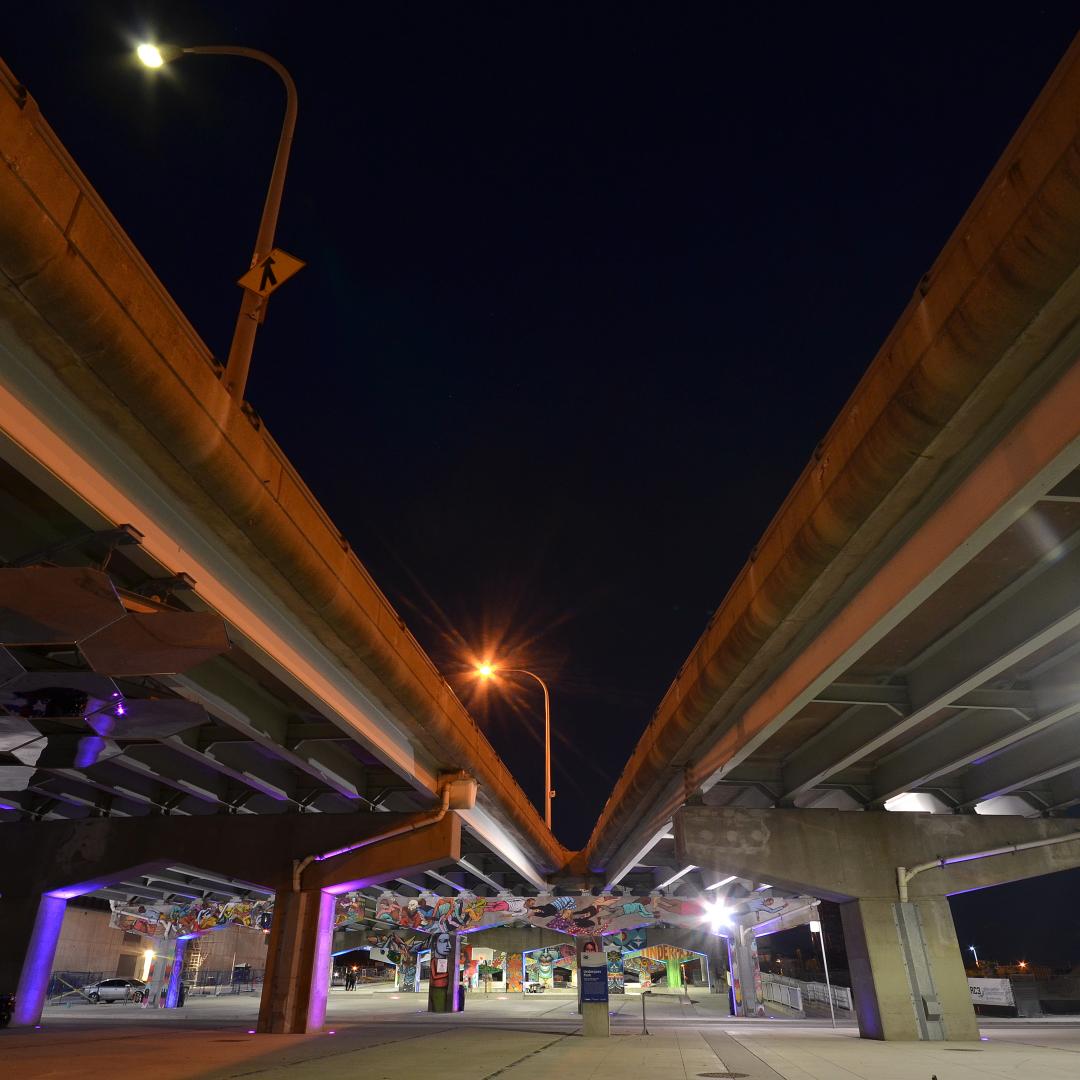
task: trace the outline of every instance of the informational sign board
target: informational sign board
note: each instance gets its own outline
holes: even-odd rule
[[[581,980],[581,1000],[582,1004],[591,1003],[605,1003],[609,1002],[608,985],[608,972],[606,963],[598,965],[582,966],[579,973]]]
[[[972,1003],[977,1004],[1001,1006],[1015,1006],[1011,983],[1009,979],[977,979],[969,978],[968,982]]]

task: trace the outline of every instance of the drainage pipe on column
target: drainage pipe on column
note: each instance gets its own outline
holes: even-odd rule
[[[972,861],[995,856],[1060,844],[1073,841],[1080,841],[1080,831],[1059,836],[995,848],[977,852],[939,858],[910,868],[900,866],[896,867],[898,894],[901,902],[908,902],[909,883],[918,874],[934,868],[944,868],[952,864]]]

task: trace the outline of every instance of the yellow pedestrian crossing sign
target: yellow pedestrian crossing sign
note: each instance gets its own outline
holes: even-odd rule
[[[275,247],[269,254],[258,262],[236,282],[242,287],[263,297],[267,297],[307,264],[305,262]]]

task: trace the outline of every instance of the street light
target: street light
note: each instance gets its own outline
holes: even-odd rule
[[[494,679],[497,674],[522,674],[530,677],[540,684],[543,691],[545,726],[545,822],[550,831],[552,824],[551,801],[555,794],[551,786],[551,734],[550,711],[550,696],[548,687],[544,680],[532,672],[524,669],[512,669],[498,668],[489,661],[476,665],[476,672],[485,681]]]
[[[825,942],[820,919],[819,907],[816,903],[813,907],[813,913],[815,917],[810,920],[809,926],[811,934],[818,934],[820,944],[826,984],[826,988],[829,1004],[832,1027],[836,1028],[835,1011],[827,959]]]
[[[284,82],[287,98],[282,128],[250,267],[254,267],[268,257],[274,246],[274,237],[280,210],[284,182],[297,114],[297,96],[294,82],[287,70],[276,59],[264,52],[239,46],[209,46],[185,47],[145,43],[138,46],[136,52],[140,61],[149,68],[155,69],[186,54],[204,54],[240,56],[256,60],[272,68]],[[227,389],[238,402],[243,401],[258,326],[265,318],[267,299],[255,292],[245,288],[226,364],[224,380]]]
[[[979,967],[979,961],[978,956],[975,945],[970,945],[969,949],[973,954],[975,961],[976,967]]]

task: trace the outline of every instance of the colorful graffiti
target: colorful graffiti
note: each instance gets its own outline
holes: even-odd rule
[[[570,935],[611,935],[625,951],[643,947],[644,927],[661,923],[697,929],[709,925],[707,901],[652,895],[646,897],[543,894],[534,898],[505,895],[484,898],[465,891],[451,898],[429,892],[409,897],[386,891],[375,902],[374,923],[426,935],[471,931],[518,921]],[[215,902],[197,899],[185,904],[133,905],[112,901],[111,926],[154,936],[201,932],[221,927],[237,925],[268,929],[272,921],[274,900],[234,900]],[[334,921],[335,929],[371,921],[370,900],[355,892],[337,897]],[[757,922],[806,907],[807,897],[783,898],[751,897],[746,903]]]
[[[537,897],[498,896],[481,897],[465,891],[451,898],[427,892],[408,897],[385,891],[376,901],[375,920],[429,933],[464,932],[523,920],[535,926],[572,935],[608,934],[658,922],[697,928],[708,924],[707,903],[697,900],[687,900],[655,894],[647,897],[543,894]]]
[[[608,945],[605,949],[607,962],[608,980],[608,988],[609,994],[625,994],[624,963],[624,953],[622,947]]]
[[[198,899],[185,904],[152,906],[127,904],[119,901],[111,901],[110,927],[117,929],[153,936],[192,934],[232,926],[244,926],[259,929],[270,929],[274,904],[272,900],[256,901],[236,899],[220,902]]]
[[[506,988],[508,992],[518,993],[523,991],[524,969],[524,961],[523,954],[518,952],[507,953],[506,968]]]

